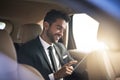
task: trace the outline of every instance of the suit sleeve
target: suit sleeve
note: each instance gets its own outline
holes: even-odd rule
[[[60,46],[59,47],[61,53],[63,57],[66,56],[67,54],[67,57],[65,59],[63,58],[64,64],[68,63],[69,61],[74,60],[69,53],[63,44],[60,43],[56,45]],[[88,80],[86,79],[82,79],[83,77],[84,76],[80,77],[82,76],[80,75],[74,71],[72,74],[72,75],[65,77],[65,80]],[[76,65],[73,65],[74,68]]]

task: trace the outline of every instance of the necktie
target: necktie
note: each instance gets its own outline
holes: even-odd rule
[[[53,69],[56,73],[57,70],[57,67],[55,57],[53,54],[53,47],[51,45],[49,48],[48,46],[49,54],[53,68]]]

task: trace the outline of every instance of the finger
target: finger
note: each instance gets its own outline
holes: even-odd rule
[[[71,66],[67,67],[66,73],[69,74],[71,74],[73,72],[73,68],[74,67]]]
[[[66,66],[70,66],[77,63],[79,61],[74,60],[72,61],[70,61],[70,62],[66,64]]]
[[[72,70],[74,70],[73,66],[68,66],[68,70],[74,71]]]
[[[73,71],[66,71],[67,76],[68,75],[71,75]]]

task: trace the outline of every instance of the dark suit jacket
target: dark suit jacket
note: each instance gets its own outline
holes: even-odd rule
[[[20,50],[17,55],[18,57],[18,62],[21,63],[27,64],[32,66],[36,68],[43,76],[46,80],[49,80],[48,74],[52,73],[52,70],[49,63],[48,59],[46,55],[43,47],[39,39],[39,37],[35,38],[37,39],[32,40],[25,44],[20,48]],[[72,60],[71,56],[69,54],[63,44],[59,43],[56,43],[54,44],[56,52],[59,58],[59,60],[62,66],[66,63],[70,61],[71,60]],[[65,59],[64,56],[65,56],[67,55],[67,56]]]

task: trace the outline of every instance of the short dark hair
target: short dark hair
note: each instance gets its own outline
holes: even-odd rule
[[[61,18],[59,19],[63,19],[67,22],[69,22],[70,18],[68,15],[69,14],[64,13],[64,12],[52,9],[51,11],[47,12],[46,17],[45,15],[44,21],[46,21],[51,25],[54,21],[55,23],[56,19]]]

